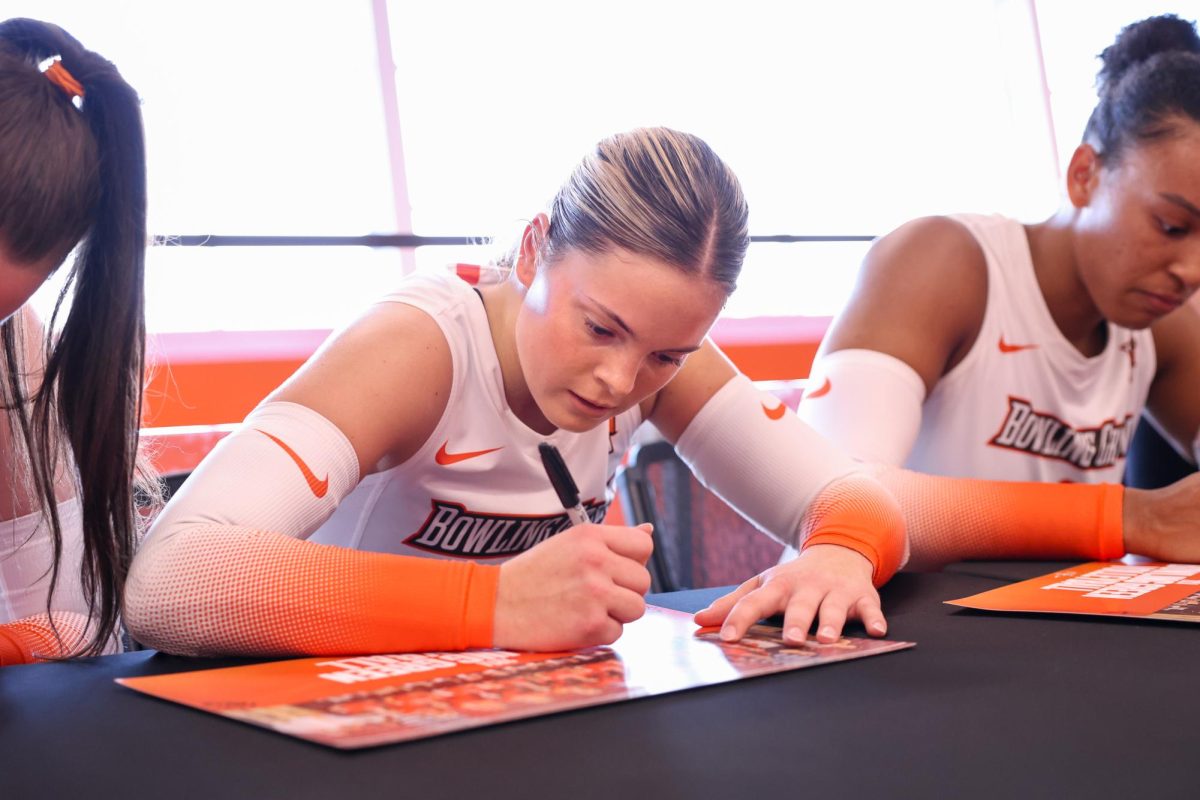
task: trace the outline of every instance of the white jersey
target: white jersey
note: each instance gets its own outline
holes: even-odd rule
[[[445,411],[429,439],[404,464],[366,476],[309,540],[364,550],[410,555],[496,560],[519,554],[570,525],[541,463],[537,444],[546,440],[558,448],[577,483],[586,512],[593,521],[601,522],[612,498],[612,479],[641,417],[638,405],[584,434],[558,430],[547,436],[531,430],[507,407],[501,371],[482,299],[466,282],[450,274],[419,274],[410,277],[384,301],[409,304],[428,313],[438,324],[449,345],[453,368],[452,384]]]
[[[41,511],[34,511],[16,519],[0,521],[0,624],[32,616],[46,612],[54,553],[49,523]],[[54,596],[48,606],[54,610],[88,614],[88,604],[82,585],[80,572],[83,554],[82,510],[78,499],[73,498],[58,503],[57,510],[60,524],[62,547]]]
[[[1024,228],[1019,222],[998,216],[962,215],[953,218],[965,225],[979,243],[986,258],[988,286],[986,309],[979,335],[966,357],[941,379],[924,403],[919,434],[905,466],[920,472],[950,476],[1046,482],[1121,482],[1130,439],[1144,406],[1157,364],[1150,330],[1134,331],[1109,323],[1104,351],[1093,357],[1084,357],[1064,336],[1052,318],[1037,281]]]

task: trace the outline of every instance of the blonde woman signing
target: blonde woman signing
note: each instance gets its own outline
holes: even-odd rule
[[[764,529],[804,550],[795,562],[766,571],[696,616],[736,640],[760,617],[783,611],[788,640],[802,641],[816,618],[820,640],[833,640],[852,616],[876,636],[887,630],[875,588],[899,568],[904,544],[899,509],[885,490],[735,370],[706,336],[737,280],[747,246],[747,208],[737,179],[702,140],[668,129],[643,129],[607,138],[577,166],[549,207],[526,226],[506,280],[476,289],[454,276],[415,276],[335,337],[210,455],[161,514],[134,563],[126,593],[126,623],[140,642],[181,654],[314,655],[480,647],[550,650],[608,643],[643,612],[652,540],[645,529],[602,525],[611,479],[633,431],[646,420],[656,425],[702,478]],[[571,527],[538,459],[542,441],[556,445],[578,482],[593,521]]]

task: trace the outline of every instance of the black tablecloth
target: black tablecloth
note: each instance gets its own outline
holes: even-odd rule
[[[191,660],[141,652],[68,663],[0,669],[0,798],[89,796],[354,798],[661,797],[1096,797],[1197,796],[1200,772],[1191,742],[1197,702],[1191,697],[1200,660],[1200,630],[1191,625],[1092,618],[985,614],[945,606],[942,602],[1052,570],[1057,564],[961,564],[942,574],[900,574],[882,591],[893,638],[917,641],[917,648],[887,655],[497,726],[411,743],[353,752],[337,751],[137,694],[113,683],[113,678],[237,664],[239,660]],[[651,597],[659,605],[694,611],[718,595],[714,589]]]

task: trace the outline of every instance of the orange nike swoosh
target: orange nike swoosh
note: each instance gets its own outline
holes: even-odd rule
[[[289,455],[299,468],[310,489],[317,498],[322,498],[326,495],[328,488],[328,473],[325,479],[319,480],[300,456],[284,442],[275,436],[260,429],[255,429],[262,433],[276,443]]]
[[[786,405],[781,401],[778,406],[771,408],[767,407],[765,403],[761,405],[764,413],[770,420],[778,420],[786,413]]]
[[[484,450],[450,454],[447,450],[448,440],[440,448],[435,457],[435,461],[440,465],[444,466],[453,464],[490,453],[503,449],[503,447],[498,447]]]
[[[1012,345],[1005,342],[1002,334],[1001,336],[998,345],[1000,352],[1005,354],[1017,352],[1024,350],[1039,348],[1039,345],[1035,344],[1024,344]]]
[[[807,399],[814,399],[822,397],[828,394],[832,388],[830,379],[827,376],[819,388],[812,392],[805,393],[804,397]]]

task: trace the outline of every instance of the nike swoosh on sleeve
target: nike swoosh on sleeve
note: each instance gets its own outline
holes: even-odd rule
[[[813,391],[804,394],[804,399],[815,399],[828,395],[832,388],[830,379],[827,376],[820,387]]]
[[[450,454],[447,450],[448,440],[439,449],[435,456],[435,460],[437,464],[447,466],[503,449],[503,447],[499,447],[477,451]]]
[[[776,407],[769,407],[764,403],[762,406],[762,410],[767,417],[772,420],[778,420],[782,418],[786,411],[786,405],[781,401]]]
[[[290,457],[298,467],[315,497],[322,498],[327,494],[329,482],[327,474],[324,480],[319,480],[301,457],[289,446],[279,438],[265,431],[255,428],[282,448]]]

